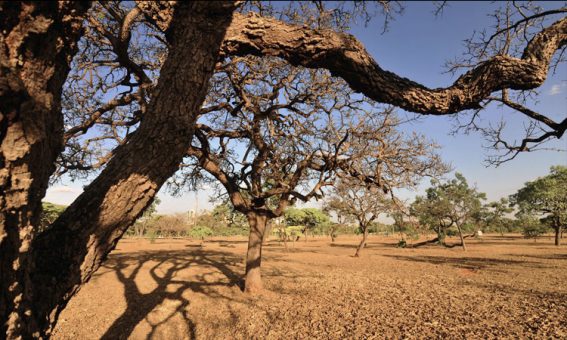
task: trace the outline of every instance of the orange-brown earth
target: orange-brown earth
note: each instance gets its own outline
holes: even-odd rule
[[[326,238],[309,238],[308,242],[299,241],[286,252],[283,246],[272,240],[264,248],[263,274],[266,293],[250,297],[239,289],[239,279],[244,270],[243,259],[246,243],[244,238],[217,239],[204,244],[188,240],[122,240],[105,264],[71,302],[61,315],[53,339],[138,339],[321,338],[325,339],[404,338],[567,338],[567,247],[554,247],[550,237],[534,241],[515,236],[488,235],[481,240],[469,240],[469,251],[463,252],[459,247],[447,248],[432,246],[415,249],[396,249],[397,238],[372,236],[362,258],[352,258],[358,238],[342,236],[333,244]]]

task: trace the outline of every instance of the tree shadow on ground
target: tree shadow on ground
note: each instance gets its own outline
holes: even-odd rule
[[[539,262],[517,260],[471,257],[455,257],[433,256],[413,256],[391,255],[383,255],[383,256],[392,258],[403,261],[409,261],[423,263],[428,263],[438,265],[446,265],[469,270],[478,270],[490,268],[497,271],[496,268],[500,266],[506,266],[513,265],[531,268],[545,268],[546,266]]]
[[[567,254],[549,254],[545,255],[523,255],[521,256],[539,259],[550,260],[567,260]],[[517,256],[517,254],[510,254],[510,256]]]
[[[241,277],[233,271],[240,266],[241,258],[230,253],[208,250],[193,249],[184,251],[156,251],[140,252],[129,254],[117,254],[111,257],[104,266],[108,271],[113,271],[124,287],[124,294],[127,305],[126,309],[113,323],[100,339],[125,339],[129,337],[140,322],[146,320],[152,329],[145,338],[150,339],[154,337],[158,327],[172,318],[177,314],[181,315],[188,326],[189,338],[196,339],[195,325],[190,318],[187,308],[191,302],[183,295],[188,290],[197,293],[201,293],[213,298],[231,299],[230,296],[221,295],[215,287],[224,286],[240,286]],[[176,308],[159,322],[152,324],[148,318],[149,314],[166,300],[170,300],[177,304]],[[147,272],[153,283],[153,289],[149,292],[142,292],[135,281],[141,272]],[[190,272],[195,267],[196,273]]]
[[[397,242],[367,242],[365,249],[370,249],[389,248],[395,248],[397,244]],[[347,248],[351,249],[356,250],[358,246],[358,243],[347,244],[339,243],[331,243],[330,246],[331,247]]]

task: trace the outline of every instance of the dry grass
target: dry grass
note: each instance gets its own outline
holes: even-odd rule
[[[311,239],[307,242],[299,241],[288,253],[275,241],[265,246],[263,268],[266,292],[258,296],[249,296],[241,292],[238,285],[242,273],[246,242],[245,238],[218,239],[201,247],[195,242],[180,240],[158,240],[155,244],[145,240],[123,240],[95,276],[70,303],[61,316],[53,339],[130,339],[326,338],[408,338],[425,337],[448,338],[567,338],[567,247],[553,247],[551,238],[534,241],[522,239],[519,235],[502,237],[489,234],[482,241],[472,240],[466,253],[457,247],[449,249],[432,246],[416,249],[395,249],[396,238],[370,236],[370,244],[361,258],[352,258],[358,238],[341,236],[333,246],[328,239]]]

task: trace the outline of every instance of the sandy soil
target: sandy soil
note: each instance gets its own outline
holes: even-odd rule
[[[534,241],[515,236],[489,235],[480,240],[470,240],[467,253],[457,247],[448,249],[435,246],[413,249],[395,249],[396,238],[371,236],[362,258],[352,258],[358,238],[340,236],[334,245],[326,238],[297,242],[288,252],[276,242],[269,242],[264,251],[263,273],[266,293],[250,297],[239,289],[239,278],[244,271],[243,259],[246,243],[245,238],[219,239],[201,246],[196,242],[185,240],[122,240],[106,263],[70,303],[61,315],[53,339],[227,339],[262,338],[277,339],[320,338],[324,339],[423,338],[567,338],[567,246],[553,247],[551,238]]]

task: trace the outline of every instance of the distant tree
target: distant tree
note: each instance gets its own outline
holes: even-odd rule
[[[545,233],[548,228],[536,215],[525,212],[520,211],[517,215],[517,219],[516,221],[519,226],[524,237],[528,239],[534,239],[534,242],[541,236]]]
[[[40,217],[40,225],[41,227],[39,231],[40,232],[44,231],[51,224],[57,219],[66,208],[66,206],[52,203],[48,202],[42,202],[42,209]]]
[[[476,188],[471,188],[462,174],[456,173],[454,179],[443,183],[435,180],[432,181],[432,186],[426,190],[426,196],[418,196],[412,205],[412,213],[419,218],[422,224],[428,225],[437,232],[438,243],[445,244],[445,236],[448,228],[455,226],[458,230],[463,250],[466,250],[465,239],[463,235],[463,228],[467,223],[471,223],[478,214],[482,207],[481,201],[486,199],[485,194],[477,191]]]
[[[550,170],[550,174],[527,183],[516,193],[510,196],[511,202],[518,207],[520,214],[531,215],[535,214],[539,216],[555,230],[555,245],[559,247],[560,243],[562,230],[567,228],[567,167],[563,166],[552,166]]]
[[[381,214],[385,214],[389,212],[392,204],[391,199],[383,189],[378,186],[365,183],[352,178],[342,178],[332,189],[332,193],[326,203],[328,210],[333,211],[344,216],[349,216],[357,221],[362,238],[358,246],[354,255],[356,257],[360,257],[362,250],[366,245],[370,226]]]
[[[290,208],[285,211],[284,215],[285,221],[288,226],[302,226],[302,232],[307,241],[307,232],[309,231],[313,232],[317,228],[323,228],[327,226],[330,222],[330,218],[323,210],[315,208]]]
[[[137,237],[142,237],[147,233],[148,229],[153,223],[153,218],[157,210],[157,206],[162,202],[158,197],[155,197],[150,205],[144,212],[140,218],[128,229],[127,233],[132,234]]]
[[[399,232],[401,238],[398,244],[398,246],[403,248],[407,246],[407,239],[417,240],[419,238],[420,230],[420,224],[414,216],[407,216],[405,205],[404,207],[400,201],[399,206],[401,206],[401,209],[396,209],[392,211],[389,215],[394,221],[392,226],[395,231]]]
[[[212,229],[208,227],[200,225],[196,225],[198,226],[191,227],[188,232],[188,236],[197,239],[201,240],[201,244],[202,246],[205,241],[206,237],[212,236],[214,233]]]
[[[154,231],[161,237],[181,237],[186,235],[190,227],[187,214],[182,213],[176,213],[178,214],[164,215],[157,215],[150,219],[149,223],[151,224],[150,228]]]
[[[512,213],[514,209],[510,205],[510,201],[506,198],[502,198],[498,201],[494,201],[489,203],[485,205],[482,218],[488,228],[496,228],[500,233],[502,235],[509,225],[509,219],[506,219],[505,215]]]
[[[224,235],[244,235],[248,234],[248,222],[246,216],[240,212],[234,209],[233,205],[228,200],[218,205],[216,205],[211,213],[212,217],[215,219],[216,223],[212,228],[215,234]]]

